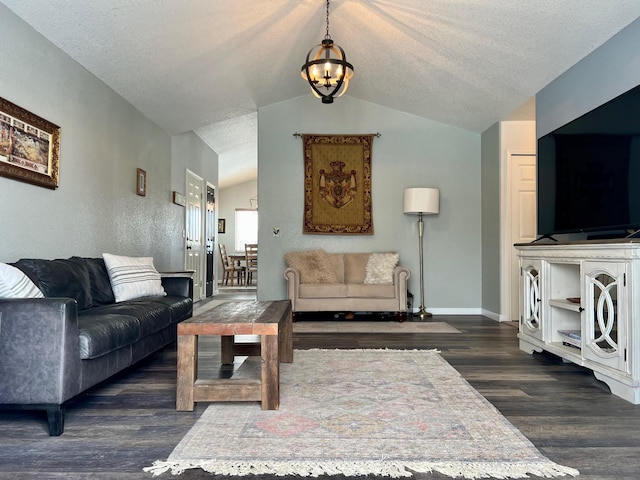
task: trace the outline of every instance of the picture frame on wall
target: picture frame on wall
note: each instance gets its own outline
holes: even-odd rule
[[[60,127],[5,99],[0,97],[0,176],[55,190],[59,183],[59,167]]]
[[[136,191],[137,195],[144,196],[146,196],[146,171],[142,169],[138,168],[137,169],[137,181],[136,179],[137,184]]]
[[[220,234],[224,234],[226,230],[226,219],[222,218],[218,219],[218,233]]]

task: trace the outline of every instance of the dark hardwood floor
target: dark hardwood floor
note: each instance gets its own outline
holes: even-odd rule
[[[439,349],[443,357],[551,460],[580,470],[582,479],[616,480],[640,478],[640,408],[610,394],[606,385],[596,380],[589,371],[548,354],[529,355],[519,350],[514,325],[500,323],[478,316],[436,316],[432,320],[447,322],[461,330],[463,334],[386,334],[294,334],[294,347],[298,349],[319,348],[356,348]],[[176,353],[174,344],[89,392],[68,409],[64,435],[49,438],[44,413],[0,411],[0,479],[153,479],[141,469],[158,459],[165,459],[205,409],[207,404],[198,404],[194,412],[175,412]],[[167,473],[155,478],[203,479],[216,477],[198,470],[190,470],[177,478]],[[203,353],[210,365],[217,365],[218,343],[211,341]],[[438,474],[418,474],[416,478],[425,480],[449,478]]]

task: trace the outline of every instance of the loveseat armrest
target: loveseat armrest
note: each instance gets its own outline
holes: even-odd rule
[[[296,302],[299,296],[300,284],[301,275],[299,270],[292,267],[287,267],[284,272],[284,277],[287,281],[287,296],[291,303],[293,312],[296,312]]]
[[[393,282],[395,290],[395,296],[398,300],[399,306],[399,311],[405,311],[407,304],[407,289],[408,279],[410,278],[411,274],[410,270],[406,267],[400,266],[396,266],[393,271]]]
[[[169,275],[161,273],[161,279],[162,285],[168,296],[178,296],[190,298],[193,298],[193,281],[191,275],[187,275],[181,276],[173,273]]]
[[[79,393],[81,382],[81,364],[79,348],[79,333],[77,323],[77,302],[69,298],[32,298],[30,299],[0,299],[0,404],[60,404]]]

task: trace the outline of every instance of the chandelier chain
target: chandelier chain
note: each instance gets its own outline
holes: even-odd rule
[[[326,32],[325,39],[331,39],[331,37],[329,33],[329,8],[330,0],[327,0],[326,5]]]

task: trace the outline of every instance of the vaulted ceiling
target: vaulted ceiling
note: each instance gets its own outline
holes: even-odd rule
[[[325,37],[325,0],[49,0],[45,1],[1,0],[11,10],[172,135],[194,130],[221,155],[221,175],[249,155],[255,160],[256,112],[260,107],[310,93],[299,72],[308,51]],[[640,0],[332,0],[330,12],[330,35],[344,49],[355,70],[347,95],[479,133],[519,108],[544,86],[640,16]]]

